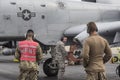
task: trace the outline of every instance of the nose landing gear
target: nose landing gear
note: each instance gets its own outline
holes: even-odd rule
[[[50,58],[46,60],[43,65],[43,70],[44,72],[48,77],[57,76],[58,72],[58,68],[57,64],[53,64],[52,62],[52,58]]]

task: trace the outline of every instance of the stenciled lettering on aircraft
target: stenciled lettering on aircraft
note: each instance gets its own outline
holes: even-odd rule
[[[28,21],[31,19],[31,18],[36,16],[36,13],[34,12],[29,11],[31,10],[24,9],[22,12],[18,12],[17,15],[18,17],[22,17],[23,20]]]

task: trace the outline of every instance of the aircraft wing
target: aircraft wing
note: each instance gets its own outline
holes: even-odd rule
[[[117,21],[113,22],[100,22],[96,23],[97,26],[99,31],[98,32],[100,35],[107,39],[110,44],[119,43],[120,41],[120,21]],[[73,37],[78,40],[82,45],[83,43],[83,41],[89,36],[86,30],[87,27],[85,23],[84,25],[76,26],[77,27],[72,27],[68,29],[64,32],[64,35],[68,37]]]

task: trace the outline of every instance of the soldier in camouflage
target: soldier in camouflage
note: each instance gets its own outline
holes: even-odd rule
[[[58,73],[58,80],[62,80],[63,78],[63,77],[65,70],[65,58],[67,55],[67,53],[65,49],[65,46],[64,46],[67,41],[67,37],[63,37],[62,36],[61,41],[58,41],[54,50],[56,51],[54,51],[55,53],[55,61],[57,62],[59,70]]]
[[[29,29],[31,30],[28,30],[26,36],[26,40],[22,41],[19,42],[17,47],[16,49],[15,56],[20,62],[19,69],[20,67],[20,74],[18,80],[37,80],[38,76],[38,71],[39,65],[38,67],[39,62],[42,58],[42,51],[40,46],[37,42],[33,41],[34,34],[33,30]]]

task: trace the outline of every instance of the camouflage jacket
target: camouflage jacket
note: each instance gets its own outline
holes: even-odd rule
[[[55,60],[61,60],[65,59],[65,58],[67,55],[67,53],[65,49],[64,43],[62,41],[58,41],[60,42],[57,42],[55,49],[54,53],[55,51]]]

